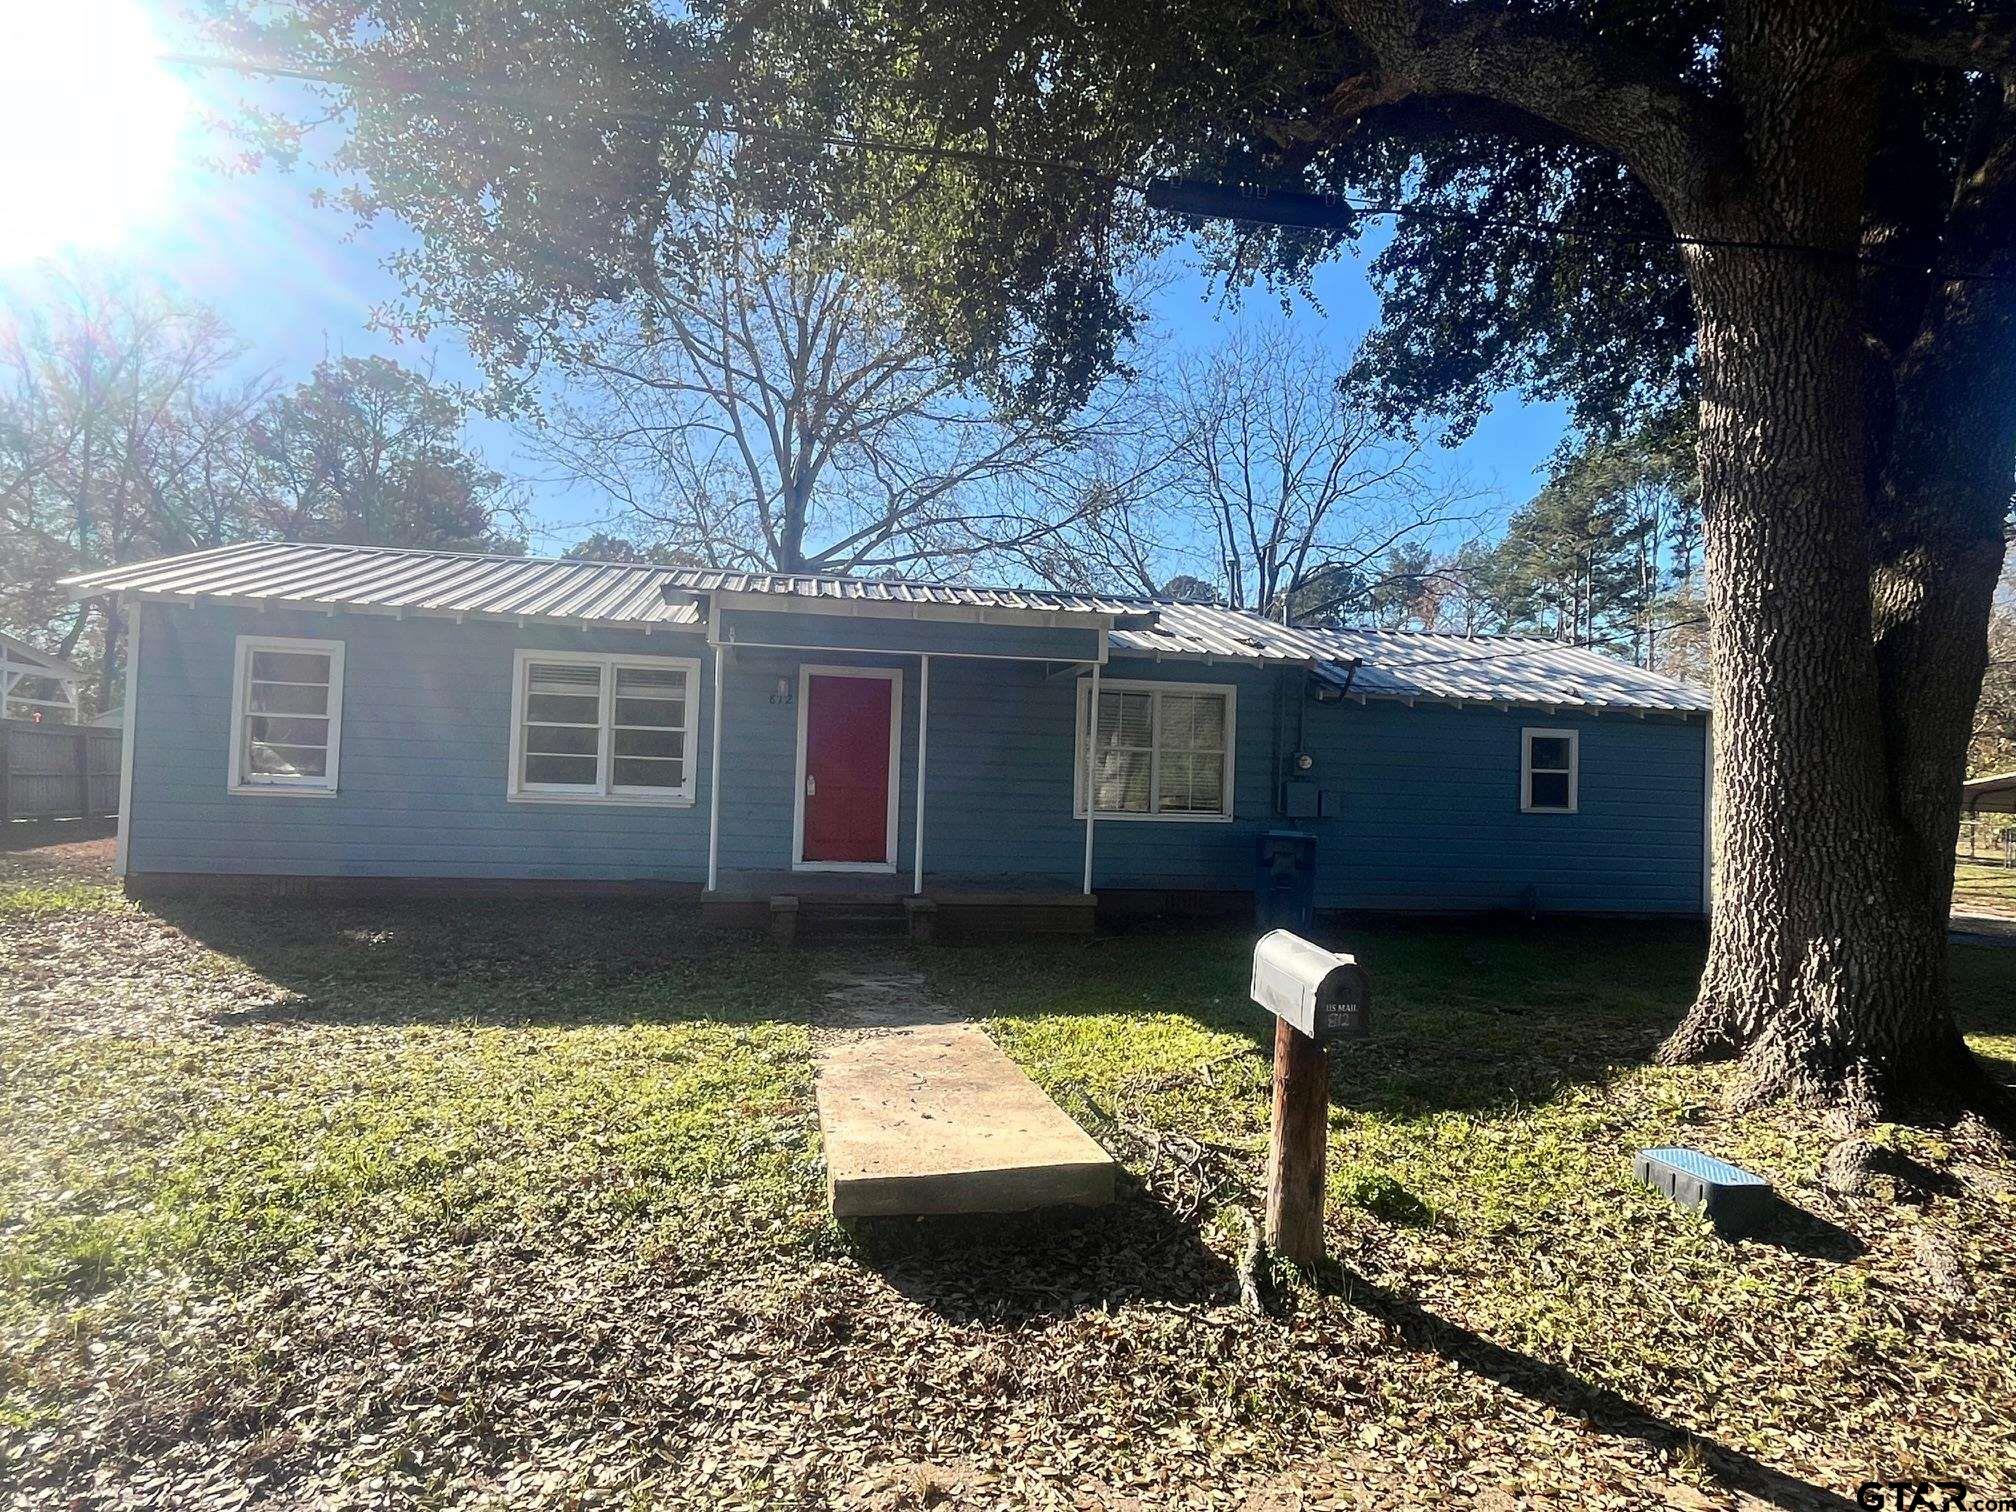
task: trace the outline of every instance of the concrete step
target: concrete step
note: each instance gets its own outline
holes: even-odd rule
[[[801,914],[796,935],[801,940],[835,941],[850,939],[900,939],[906,934],[906,922],[902,916],[817,917]]]
[[[857,1034],[840,1033],[818,1053],[814,1077],[832,1211],[840,1218],[1021,1211],[1058,1205],[1100,1206],[1112,1200],[1117,1165],[1102,1147],[1069,1118],[978,1026],[957,1017],[924,1010],[885,1017],[882,1026]]]
[[[797,932],[799,937],[830,941],[855,938],[874,939],[901,938],[907,931],[908,923],[901,899],[820,898],[815,896],[800,896],[797,909]]]

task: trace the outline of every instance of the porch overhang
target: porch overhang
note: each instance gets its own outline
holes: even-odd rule
[[[38,710],[46,708],[78,712],[77,694],[81,675],[72,663],[9,635],[0,632],[0,715],[4,715],[11,704]]]
[[[713,610],[829,617],[849,620],[892,621],[1034,628],[1065,628],[1144,631],[1154,628],[1159,616],[1151,609],[1118,611],[1005,605],[980,599],[967,603],[848,598],[802,594],[687,589],[668,582],[661,591],[668,607],[694,606],[704,621]]]
[[[1037,662],[1085,662],[1103,660],[1108,642],[1107,628],[1101,623],[1050,624],[1024,619],[917,619],[873,614],[829,613],[821,604],[751,606],[747,604],[715,602],[704,619],[710,644],[738,649],[1009,660]]]
[[[972,602],[845,597],[830,592],[754,591],[715,586],[689,587],[668,581],[660,590],[667,606],[692,609],[703,622],[714,664],[707,897],[719,900],[721,891],[720,818],[726,668],[737,652],[810,654],[819,657],[915,658],[917,664],[915,806],[911,843],[911,896],[923,897],[932,662],[958,659],[1022,662],[1089,670],[1095,695],[1091,744],[1097,744],[1097,684],[1117,624],[1152,627],[1154,612],[1133,613],[1112,602],[1087,606],[998,602],[984,590],[971,590]],[[1082,897],[1092,897],[1094,814],[1085,815]],[[890,857],[894,865],[896,825],[892,798]]]

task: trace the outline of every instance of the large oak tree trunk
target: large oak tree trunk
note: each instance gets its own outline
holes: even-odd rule
[[[1711,646],[1716,672],[1716,892],[1708,960],[1696,1005],[1664,1049],[1669,1061],[1741,1054],[1747,1098],[1813,1097],[1868,1115],[1900,1096],[1961,1090],[1975,1075],[1950,1013],[1945,945],[1958,791],[2000,550],[1999,527],[1983,536],[1980,506],[1872,509],[1889,489],[1890,438],[1867,435],[1871,373],[1891,373],[1888,355],[1868,351],[1853,258],[1718,246],[1688,251],[1700,328],[1701,442]],[[1752,27],[1729,42],[1753,146],[1752,195],[1709,216],[1706,229],[1722,238],[1850,249],[1857,243],[1876,88],[1841,21],[1853,7],[1744,7]],[[1896,419],[1952,433],[1952,416],[1928,416],[1903,388],[1926,381],[1897,366]],[[2006,507],[2009,447],[1999,450]],[[1915,454],[1900,431],[1896,459]]]
[[[1709,957],[1697,1006],[1667,1048],[1670,1059],[1742,1052],[1751,1096],[1810,1095],[1875,1104],[1900,1080],[1950,1061],[1955,1038],[1944,986],[1945,921],[1903,863],[1906,849],[1888,796],[1889,769],[1872,631],[1859,328],[1849,272],[1814,261],[1720,252],[1697,259],[1703,382],[1701,440],[1711,644],[1716,669],[1716,896]]]

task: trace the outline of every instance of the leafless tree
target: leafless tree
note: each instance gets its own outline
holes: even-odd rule
[[[1968,759],[1968,775],[1979,776],[2016,768],[2016,559],[2002,573],[1988,627],[1987,669],[1975,714]]]
[[[461,397],[422,374],[381,359],[326,361],[309,380],[282,393],[268,375],[243,372],[247,349],[214,310],[177,299],[146,281],[78,267],[25,279],[0,306],[0,624],[94,670],[100,708],[112,701],[122,658],[123,618],[108,598],[73,604],[57,583],[67,573],[260,537],[449,545],[498,544],[517,497],[461,443]]]
[[[1170,414],[1170,431],[1180,492],[1195,504],[1217,548],[1229,602],[1285,619],[1325,615],[1358,603],[1382,581],[1382,565],[1394,553],[1464,518],[1476,499],[1474,491],[1435,472],[1417,441],[1390,428],[1354,397],[1345,375],[1351,359],[1331,360],[1312,338],[1285,322],[1240,332],[1216,352],[1180,372]]]
[[[99,670],[99,702],[110,700],[122,626],[107,605],[98,605],[99,642],[87,644],[94,605],[71,605],[54,583],[63,573],[242,537],[247,499],[227,456],[248,417],[270,391],[266,379],[233,376],[245,350],[213,311],[177,302],[146,283],[109,277],[88,270],[50,271],[19,289],[0,313],[0,618]]]
[[[1069,529],[1077,553],[1111,580],[1148,589],[1183,575],[1214,583],[1226,603],[1284,618],[1312,618],[1361,607],[1395,553],[1465,518],[1477,494],[1433,468],[1415,441],[1384,426],[1339,380],[1350,359],[1334,360],[1286,321],[1237,332],[1216,349],[1175,359],[1144,400],[1154,423],[1131,447],[1104,494]]]
[[[561,349],[567,383],[552,387],[536,442],[565,478],[594,488],[613,505],[609,526],[708,565],[836,572],[940,570],[1036,551],[1088,503],[1087,468],[1117,424],[1126,395],[1115,389],[1076,417],[1023,413],[994,406],[911,329],[894,295],[826,249],[799,245],[787,224],[737,207],[730,195],[708,212],[719,218],[688,261]]]

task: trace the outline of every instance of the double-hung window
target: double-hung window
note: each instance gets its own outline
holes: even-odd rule
[[[515,656],[509,796],[524,801],[561,800],[685,804],[693,802],[698,662],[690,659],[519,650]]]
[[[1576,813],[1579,795],[1579,732],[1571,729],[1526,728],[1522,732],[1521,811],[1535,813]]]
[[[317,796],[337,791],[343,687],[344,643],[334,640],[241,636],[236,643],[228,789],[235,794]]]
[[[1211,820],[1232,818],[1235,691],[1228,685],[1101,681],[1096,735],[1092,727],[1090,682],[1079,683],[1076,737],[1075,811],[1082,817],[1086,809],[1088,750],[1091,770],[1090,784],[1099,817],[1186,820]]]

